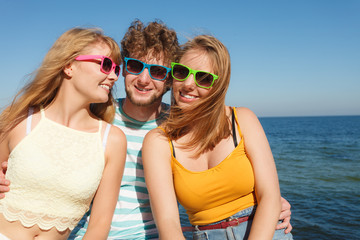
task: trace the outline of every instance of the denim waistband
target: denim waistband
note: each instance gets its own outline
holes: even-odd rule
[[[224,221],[228,221],[230,219],[239,218],[248,216],[251,217],[255,214],[256,208],[257,206],[255,205],[250,207],[249,207],[245,209],[241,210],[233,215],[227,218],[210,224],[204,225],[196,225],[199,226],[207,226],[216,224],[220,223]]]

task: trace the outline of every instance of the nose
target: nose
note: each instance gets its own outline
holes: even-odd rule
[[[194,76],[193,74],[189,74],[191,75],[186,79],[183,82],[184,86],[189,89],[194,89],[196,85],[195,84]]]
[[[146,68],[138,75],[138,81],[139,83],[144,85],[148,85],[151,80],[150,73],[149,74],[149,70],[150,69]]]
[[[108,79],[114,82],[118,80],[118,77],[115,73],[115,69],[111,71],[108,75]]]

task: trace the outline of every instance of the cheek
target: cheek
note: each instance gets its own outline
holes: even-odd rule
[[[208,89],[198,88],[198,92],[201,97],[206,97],[210,94],[210,90],[213,88]]]
[[[132,83],[134,79],[134,75],[129,74],[125,74],[124,79],[124,85],[127,86],[132,84],[130,83]]]
[[[173,80],[172,85],[172,89],[174,92],[178,92],[179,89],[182,83],[182,82],[175,80]]]
[[[160,81],[157,81],[153,80],[153,83],[156,89],[159,91],[163,92],[165,87],[165,80],[164,82]]]

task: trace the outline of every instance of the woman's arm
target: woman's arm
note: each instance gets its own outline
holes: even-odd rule
[[[249,239],[272,239],[274,234],[275,228],[280,214],[281,206],[280,198],[281,198],[276,168],[270,147],[262,127],[254,113],[248,109],[244,108],[237,108],[237,114],[240,126],[244,137],[245,151],[251,162],[253,167],[255,179],[255,190],[258,204],[250,232]]]
[[[91,211],[89,223],[88,227],[83,239],[86,240],[92,239],[96,240],[103,239],[107,239],[113,216],[119,193],[121,181],[123,174],[126,157],[127,143],[125,135],[119,128],[112,126],[108,138],[105,154],[106,163],[100,183],[93,200],[93,205]]]
[[[170,239],[170,240],[185,239],[182,232],[180,223],[179,212],[175,192],[173,185],[173,180],[171,164],[171,154],[168,139],[162,134],[160,129],[154,129],[147,134],[144,140],[142,152],[145,178],[150,198],[152,212],[159,232],[160,238],[165,240]]]

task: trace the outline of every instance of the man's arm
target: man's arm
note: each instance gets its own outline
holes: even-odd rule
[[[5,140],[0,143],[0,164],[1,162],[0,168],[1,166],[0,173],[0,199],[4,198],[5,196],[5,192],[7,192],[11,189],[9,189],[10,181],[6,179],[5,180],[5,175],[7,168],[7,160],[9,152],[7,145]]]
[[[5,180],[5,175],[7,168],[7,160],[6,162],[2,162],[1,166],[0,177],[0,199],[4,198],[5,196],[5,192],[7,192],[11,189],[9,189],[10,181],[6,179]]]
[[[282,196],[281,199],[281,204],[282,206],[280,215],[279,220],[282,220],[283,222],[277,225],[276,227],[277,231],[279,229],[287,228],[285,230],[285,233],[290,233],[292,229],[292,226],[290,222],[291,216],[291,206],[289,202],[285,199]]]

